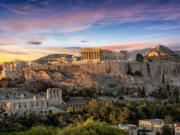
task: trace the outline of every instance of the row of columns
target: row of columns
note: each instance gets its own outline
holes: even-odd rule
[[[103,52],[102,52],[101,56],[101,60],[109,60],[113,59],[112,53],[108,51],[106,52],[107,51]]]
[[[115,52],[114,55],[111,51],[107,51],[101,50],[103,51],[83,51],[81,52],[82,60],[113,60],[118,59],[118,55],[117,57]]]
[[[96,60],[100,59],[100,53],[95,51],[91,51],[93,52],[82,52],[82,59],[85,60],[89,60],[98,59]]]

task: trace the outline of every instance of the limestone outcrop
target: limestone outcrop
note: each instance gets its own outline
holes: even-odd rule
[[[147,51],[144,56],[145,61],[151,61],[149,62],[154,61],[169,61],[180,62],[180,56],[179,56],[171,50],[168,48],[162,45],[159,45],[154,48]]]
[[[24,76],[26,80],[49,80],[58,87],[65,86],[69,92],[75,88],[79,90],[89,87],[95,87],[97,91],[101,90],[101,92],[109,91],[113,92],[117,94],[119,93],[123,93],[124,90],[128,90],[130,93],[134,93],[140,89],[145,89],[149,93],[154,90],[156,90],[162,86],[168,84],[174,87],[179,81],[178,75],[180,74],[180,62],[146,62],[140,63],[142,62],[128,61],[108,61],[104,62],[91,63],[71,64],[65,64],[58,66],[52,65],[44,66],[46,67],[41,66],[34,68],[30,68],[24,69]],[[163,76],[165,79],[164,85],[162,80]],[[174,81],[172,84],[172,79]]]

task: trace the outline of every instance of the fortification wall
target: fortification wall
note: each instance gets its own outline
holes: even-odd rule
[[[140,71],[144,77],[156,77],[160,75],[161,75],[180,74],[180,63],[170,62],[152,62],[148,63],[130,62],[125,61],[123,62],[108,61],[106,62],[93,63],[79,64],[79,66],[81,71],[85,71],[90,73],[99,75],[116,74],[127,74],[128,69],[128,65],[131,70],[132,73],[135,73],[136,71]]]

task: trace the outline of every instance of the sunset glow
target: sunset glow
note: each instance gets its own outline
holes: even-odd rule
[[[124,0],[48,0],[0,0],[0,63],[17,59],[26,60],[31,60],[53,53],[61,53],[60,49],[68,47],[102,47],[108,49],[125,49],[129,50],[153,47],[158,44],[163,44],[173,49],[179,50],[180,38],[180,2],[177,0],[153,0],[149,1],[145,0],[131,0],[131,2]]]

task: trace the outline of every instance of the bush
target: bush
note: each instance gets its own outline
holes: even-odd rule
[[[51,127],[39,126],[35,127],[32,127],[30,130],[22,132],[12,132],[8,133],[10,132],[4,133],[1,134],[0,132],[0,135],[57,135],[57,133],[58,133],[60,129]]]
[[[141,71],[135,71],[135,76],[142,76],[142,75]]]
[[[79,122],[68,126],[63,129],[50,127],[40,126],[34,127],[27,131],[21,132],[17,132],[3,133],[1,134],[0,132],[0,135],[128,135],[128,133],[127,132],[117,128],[113,127],[112,127],[106,123],[105,122],[95,121],[90,118],[84,122]]]
[[[83,123],[80,122],[73,125],[71,125],[67,127],[58,134],[60,135],[128,135],[128,133],[127,132],[117,128],[113,127],[112,127],[106,123],[105,122],[95,121],[90,118],[90,119],[87,120]]]
[[[136,56],[136,61],[141,62],[145,61],[144,60],[144,58],[142,54],[138,53]]]

